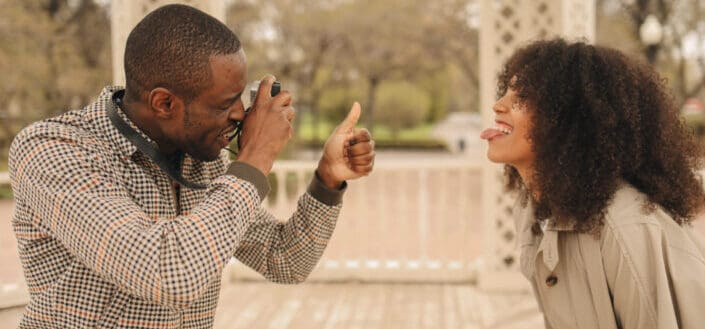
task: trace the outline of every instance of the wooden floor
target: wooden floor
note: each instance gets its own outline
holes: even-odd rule
[[[527,294],[486,294],[469,285],[381,283],[310,283],[294,286],[275,285],[263,282],[239,282],[227,285],[223,289],[215,323],[216,329],[262,328],[321,329],[430,328],[454,329],[497,328],[536,329],[543,328],[543,322],[532,297]],[[0,328],[16,328],[23,308],[0,309]]]

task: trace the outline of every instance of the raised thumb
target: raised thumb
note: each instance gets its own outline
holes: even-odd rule
[[[349,130],[354,128],[358,121],[360,117],[361,113],[361,107],[359,103],[358,102],[354,102],[350,111],[346,117],[339,126],[339,128],[337,129]]]

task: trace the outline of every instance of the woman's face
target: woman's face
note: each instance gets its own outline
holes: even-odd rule
[[[514,89],[509,88],[505,94],[497,101],[493,107],[495,114],[495,122],[494,127],[486,129],[482,133],[481,138],[488,140],[489,144],[487,154],[488,159],[492,162],[508,164],[514,167],[521,173],[527,173],[532,166],[535,158],[529,138],[530,130],[532,126],[532,118],[530,110],[525,103],[521,101]]]

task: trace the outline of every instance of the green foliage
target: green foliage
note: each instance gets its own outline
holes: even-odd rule
[[[10,185],[6,184],[0,184],[0,199],[11,199],[12,197],[12,191]],[[2,159],[0,159],[0,172],[7,172],[8,169],[6,160]]]
[[[9,185],[0,185],[0,199],[12,199],[13,197],[12,191]]]
[[[376,120],[391,129],[392,136],[396,136],[401,129],[414,127],[420,124],[426,116],[431,105],[431,99],[425,91],[415,85],[405,81],[395,81],[382,84],[379,89],[378,102],[379,108],[376,114]]]
[[[94,97],[111,79],[110,24],[106,5],[101,6],[92,0],[62,1],[25,0],[21,1],[0,0],[2,15],[0,27],[0,66],[3,76],[0,82],[0,149],[6,148],[18,130],[29,122],[81,106]]]
[[[352,105],[356,101],[360,101],[364,96],[364,91],[361,85],[342,86],[334,86],[324,89],[319,98],[317,106],[322,117],[330,122],[340,122],[346,117],[350,110]],[[364,116],[365,112],[363,108],[362,116]]]
[[[298,114],[295,120],[299,120],[299,128],[296,139],[297,138],[305,143],[316,140],[324,142],[328,135],[332,132],[336,125],[323,118],[318,118],[323,120],[317,121],[315,115],[309,113]]]

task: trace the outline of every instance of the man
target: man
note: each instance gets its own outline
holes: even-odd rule
[[[325,144],[323,154],[307,193],[300,197],[296,211],[287,223],[280,223],[259,206],[269,189],[266,178],[275,158],[291,136],[291,121],[295,113],[287,90],[270,97],[273,76],[264,77],[250,113],[246,116],[241,98],[246,82],[246,59],[237,37],[222,23],[200,11],[183,5],[167,5],[149,14],[134,28],[127,40],[125,56],[126,90],[108,86],[91,106],[34,124],[21,132],[13,142],[10,153],[10,169],[16,204],[13,224],[31,297],[19,328],[212,328],[223,268],[233,256],[274,282],[295,283],[303,281],[317,263],[334,229],[346,180],[370,174],[374,160],[374,144],[367,130],[353,128],[361,112],[358,103]],[[238,159],[230,164],[223,151],[240,120],[244,122]]]

